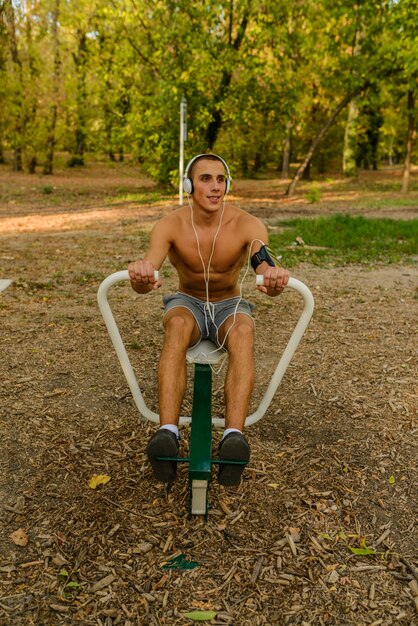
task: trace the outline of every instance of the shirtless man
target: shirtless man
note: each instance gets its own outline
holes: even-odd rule
[[[179,275],[178,293],[164,298],[165,312],[163,322],[165,334],[158,370],[160,428],[151,438],[147,447],[147,453],[156,479],[163,482],[174,482],[176,475],[177,463],[168,461],[158,461],[157,457],[178,456],[178,424],[182,402],[186,387],[186,353],[188,348],[207,338],[228,350],[229,362],[225,383],[225,431],[219,447],[219,458],[227,460],[240,460],[248,462],[250,454],[248,443],[242,433],[254,384],[254,325],[251,315],[251,304],[240,298],[239,275],[250,254],[255,273],[264,275],[264,286],[258,286],[259,291],[273,297],[281,294],[289,278],[289,272],[272,264],[272,259],[262,260],[263,244],[268,242],[267,229],[260,220],[240,209],[229,206],[225,200],[231,181],[228,167],[221,157],[210,154],[194,157],[186,168],[184,188],[188,194],[189,206],[184,207],[161,219],[152,230],[149,247],[143,259],[130,264],[128,269],[132,287],[138,294],[146,294],[161,287],[161,277],[155,282],[154,271],[160,269],[167,256]],[[218,479],[221,485],[238,485],[244,465],[220,464]]]

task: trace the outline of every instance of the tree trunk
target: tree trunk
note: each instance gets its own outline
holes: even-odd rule
[[[263,164],[263,156],[264,152],[263,150],[263,146],[259,146],[256,152],[251,172],[251,176],[254,178],[256,177]]]
[[[389,166],[393,166],[393,153],[394,137],[395,136],[391,135],[389,141],[389,147],[388,162]]]
[[[408,92],[408,126],[406,148],[406,153],[405,157],[403,174],[402,187],[402,193],[407,193],[409,189],[412,147],[413,141],[415,122],[415,97],[413,91],[410,89]]]
[[[87,102],[86,79],[87,47],[87,37],[85,32],[78,31],[78,47],[77,54],[73,55],[75,65],[77,74],[77,93],[76,97],[77,105],[77,122],[75,134],[75,159],[73,156],[72,163],[79,165],[84,165],[84,157],[86,146],[86,120]]]
[[[61,66],[58,32],[58,25],[60,5],[60,0],[55,0],[52,16],[52,31],[54,47],[54,69],[52,91],[52,103],[50,107],[50,116],[47,136],[45,161],[43,171],[44,176],[53,174],[53,166],[55,143],[55,133],[58,114],[59,82]]]
[[[9,46],[13,65],[17,75],[16,88],[14,96],[14,100],[16,111],[14,125],[12,142],[13,150],[13,169],[20,172],[23,168],[22,159],[22,151],[24,128],[24,117],[23,74],[22,65],[18,50],[16,31],[14,8],[11,0],[6,0],[3,7],[7,29],[9,42]]]
[[[311,165],[311,161],[309,161],[306,166],[306,167],[303,172],[301,178],[303,179],[301,180],[310,181],[311,179],[311,169],[310,171]]]
[[[26,31],[27,51],[30,81],[30,85],[26,89],[26,120],[25,124],[26,130],[26,144],[25,148],[27,165],[29,173],[33,174],[36,172],[37,160],[37,130],[38,92],[37,93],[38,79],[36,65],[33,50],[32,25],[32,17],[31,12],[33,9],[33,4],[28,3],[26,10]]]
[[[57,105],[55,102],[50,108],[50,116],[48,132],[46,144],[46,153],[43,171],[43,175],[51,175],[53,172],[53,167],[55,144],[55,131],[57,119]]]
[[[240,158],[241,162],[241,171],[242,175],[245,179],[249,177],[249,172],[248,155],[246,151],[243,151]]]
[[[286,127],[286,134],[284,146],[283,157],[282,171],[281,178],[285,179],[289,178],[290,155],[291,147],[291,123],[292,122],[288,121]]]
[[[333,112],[326,123],[319,132],[312,142],[307,154],[304,160],[297,170],[293,178],[286,191],[286,195],[291,196],[294,192],[297,184],[310,162],[315,150],[339,114],[347,105],[361,90],[365,88],[364,84],[360,90],[360,88],[354,92],[346,95]]]
[[[259,140],[255,155],[251,173],[254,178],[262,168],[265,167],[268,162],[269,144],[266,133],[261,133],[260,140]],[[268,112],[264,110],[263,119],[263,127],[267,129],[268,123]]]
[[[115,155],[111,146],[111,134],[108,134],[108,147],[107,152],[109,159],[111,162],[115,162],[116,160],[116,159]]]
[[[23,170],[22,147],[17,143],[16,142],[14,147],[13,154],[13,170],[17,172],[18,172]],[[21,127],[20,127],[16,125],[16,129],[20,134],[22,130]]]
[[[343,159],[343,172],[345,176],[352,177],[357,175],[356,151],[357,131],[357,121],[359,113],[357,98],[353,98],[350,102],[344,136]]]
[[[222,113],[218,108],[212,112],[212,119],[207,128],[206,133],[206,143],[208,150],[212,150],[214,145],[216,142],[220,129],[222,125]],[[222,101],[224,95],[230,83],[232,76],[233,75],[225,72],[222,81],[221,87],[217,97],[215,101]]]
[[[113,71],[113,59],[115,51],[115,48],[110,39],[104,32],[101,32],[98,39],[100,52],[100,62],[102,66],[102,72],[105,89],[102,97],[105,132],[107,141],[107,154],[111,162],[115,162],[116,160],[113,144],[114,113],[111,105],[110,94],[112,94],[112,84],[110,78]],[[108,53],[109,40],[111,46]]]
[[[36,173],[37,160],[36,155],[32,154],[28,160],[28,170],[30,174],[32,174]]]
[[[350,177],[357,176],[358,167],[357,166],[357,155],[358,151],[357,146],[357,122],[359,115],[358,97],[354,97],[350,102],[345,129],[343,151],[343,172],[345,176]],[[361,53],[362,42],[364,39],[364,26],[363,21],[357,12],[357,26],[353,40],[353,57],[358,57]]]
[[[232,0],[230,6],[228,38],[228,48],[232,47],[235,51],[239,50],[244,39],[245,34],[249,19],[251,2],[249,2],[239,27],[234,41],[232,41],[233,4]],[[205,137],[207,148],[211,151],[216,141],[223,121],[222,112],[219,108],[215,108],[212,112],[212,119],[207,128]],[[223,70],[220,86],[217,94],[214,99],[214,103],[223,102],[226,93],[232,80],[233,70],[230,63],[227,69]]]

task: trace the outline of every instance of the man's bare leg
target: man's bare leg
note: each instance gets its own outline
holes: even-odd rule
[[[247,415],[254,384],[255,375],[254,362],[254,326],[250,317],[243,314],[237,314],[235,324],[233,316],[227,319],[222,328],[223,336],[220,332],[220,339],[224,337],[228,330],[232,326],[226,341],[226,346],[229,356],[229,364],[225,382],[225,397],[226,411],[225,416],[226,428],[236,428],[242,432]]]
[[[235,322],[233,317],[228,318],[222,327],[222,333],[219,333],[221,341],[230,328],[226,341],[226,345],[229,356],[229,364],[225,382],[225,402],[226,406],[225,413],[226,431],[220,445],[219,452],[221,460],[231,460],[248,462],[250,454],[249,446],[242,433],[247,415],[255,378],[254,361],[254,326],[251,318],[243,314],[237,314]],[[244,465],[228,465],[220,464],[218,481],[225,486],[239,484]],[[234,429],[229,433],[227,429]]]
[[[186,387],[186,361],[185,357],[187,348],[198,340],[199,332],[193,316],[190,312],[182,308],[174,308],[166,314],[164,320],[165,336],[158,369],[160,424],[160,428],[151,438],[147,447],[147,454],[153,469],[154,477],[161,482],[169,483],[174,481],[176,477],[177,466],[176,462],[158,460],[158,457],[176,457],[178,453],[178,432],[177,428],[182,402]],[[173,426],[173,430],[166,426]]]
[[[199,333],[194,317],[187,309],[178,307],[170,310],[165,316],[164,320],[165,336],[159,363],[158,374],[160,425],[173,424],[178,424],[181,407],[186,388],[186,353],[189,346],[197,342]]]

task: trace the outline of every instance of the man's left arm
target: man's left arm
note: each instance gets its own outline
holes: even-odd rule
[[[251,256],[252,264],[256,274],[264,276],[264,285],[256,287],[258,290],[274,298],[281,293],[287,284],[290,276],[289,271],[274,264],[274,260],[265,248],[268,243],[268,233],[264,224],[255,217],[255,223],[253,222],[249,230],[252,238],[248,240],[249,252]],[[262,260],[265,255],[268,260]]]

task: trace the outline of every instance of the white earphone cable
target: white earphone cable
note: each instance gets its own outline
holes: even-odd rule
[[[214,253],[216,241],[221,228],[225,207],[225,200],[223,201],[221,215],[219,223],[213,239],[211,251],[208,262],[207,269],[206,267],[201,253],[199,237],[194,223],[193,210],[189,194],[188,196],[188,201],[191,212],[191,223],[196,238],[198,254],[203,267],[206,296],[206,309],[213,324],[215,324],[214,317],[214,311],[211,305],[209,293],[210,267]],[[205,319],[206,329],[208,333],[208,324],[205,313]]]
[[[206,354],[213,354],[223,350],[228,336],[236,322],[236,317],[239,306],[243,298],[243,284],[247,276],[250,266],[251,254],[254,243],[259,242],[262,246],[265,243],[258,239],[252,240],[249,249],[246,269],[240,282],[239,289],[240,291],[233,315],[233,321],[221,343],[219,340],[219,329],[215,324],[214,304],[210,302],[209,286],[210,276],[210,266],[214,254],[216,241],[222,224],[225,207],[225,199],[223,202],[221,215],[219,223],[213,239],[211,251],[209,258],[207,268],[205,265],[201,252],[199,237],[194,223],[193,208],[190,199],[189,193],[187,197],[191,213],[191,224],[196,238],[198,254],[203,268],[206,295],[205,316],[206,333],[209,334],[208,322],[206,316],[206,312],[208,313],[211,321],[216,328],[216,338],[218,343],[218,347]],[[225,362],[226,352],[220,367],[216,370],[211,364],[211,369],[217,374],[219,374]],[[202,352],[199,356],[205,356]]]

